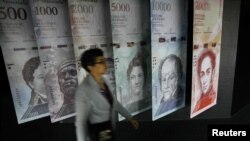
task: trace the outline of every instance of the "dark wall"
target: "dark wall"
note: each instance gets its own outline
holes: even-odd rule
[[[241,7],[240,23],[239,32],[238,48],[237,53],[237,61],[235,75],[234,93],[233,100],[232,114],[236,113],[238,111],[248,103],[250,103],[249,83],[250,77],[250,73],[249,68],[248,70],[250,64],[249,51],[249,37],[250,29],[249,27],[250,23],[249,19],[250,15],[250,8],[249,10],[250,5],[250,1],[248,0],[242,0]]]

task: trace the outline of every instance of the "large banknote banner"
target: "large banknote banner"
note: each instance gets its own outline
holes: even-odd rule
[[[149,73],[147,67],[150,60],[149,49],[149,43],[148,35],[149,23],[149,2],[142,0],[110,0],[111,21],[112,29],[112,37],[114,56],[115,67],[116,89],[117,98],[126,109],[133,115],[143,112],[151,107],[151,97],[150,84],[148,80],[150,79]],[[124,118],[119,115],[119,120],[122,120]]]
[[[8,1],[0,0],[0,44],[2,51],[5,63],[10,86],[14,105],[18,123],[22,123],[44,117],[49,115],[48,105],[47,101],[47,97],[44,85],[44,76],[42,72],[42,66],[40,62],[34,31],[32,27],[32,23],[30,9],[27,1],[22,1],[16,0]]]
[[[43,1],[31,0],[30,3],[35,33],[37,40],[38,49],[41,61],[42,67],[44,73],[45,85],[48,96],[49,112],[50,110],[51,121],[54,122],[62,120],[71,117],[75,115],[74,101],[74,97],[75,91],[78,85],[77,74],[75,59],[74,54],[72,37],[70,27],[68,4],[66,0],[57,0]]]
[[[82,82],[86,75],[85,70],[81,67],[80,58],[82,53],[87,50],[91,48],[101,48],[104,52],[104,56],[106,59],[107,65],[108,67],[107,74],[114,90],[115,86],[114,71],[114,65],[112,48],[111,43],[111,35],[110,16],[109,5],[108,1],[102,0],[85,1],[73,0],[69,0],[69,5],[70,17],[71,27],[73,39],[75,55],[77,62],[77,68],[79,84]]]
[[[187,0],[151,0],[151,22],[152,56],[152,117],[154,121],[183,107],[184,107],[185,101],[186,61],[186,56],[187,44],[186,40],[187,30]]]
[[[194,0],[194,12],[193,35],[193,57],[192,90],[191,113],[191,118],[197,115],[211,107],[215,105],[217,100],[217,95],[219,72],[220,55],[221,45],[222,19],[223,5],[223,0]]]

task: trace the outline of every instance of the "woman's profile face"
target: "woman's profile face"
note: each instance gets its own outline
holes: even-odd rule
[[[129,82],[131,91],[131,93],[136,94],[140,94],[142,92],[144,80],[144,76],[143,71],[141,66],[134,66],[131,71],[129,78]]]
[[[101,75],[105,74],[107,69],[107,67],[105,59],[103,56],[99,56],[95,58],[95,62],[93,66],[90,67],[90,73]]]

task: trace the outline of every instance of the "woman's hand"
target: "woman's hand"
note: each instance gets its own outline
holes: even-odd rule
[[[139,128],[139,122],[133,118],[130,118],[129,121],[136,130]]]

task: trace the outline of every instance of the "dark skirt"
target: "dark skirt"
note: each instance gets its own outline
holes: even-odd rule
[[[93,124],[89,124],[89,132],[91,141],[112,141],[116,140],[114,138],[114,133],[112,127],[111,121],[107,121],[105,122]]]

